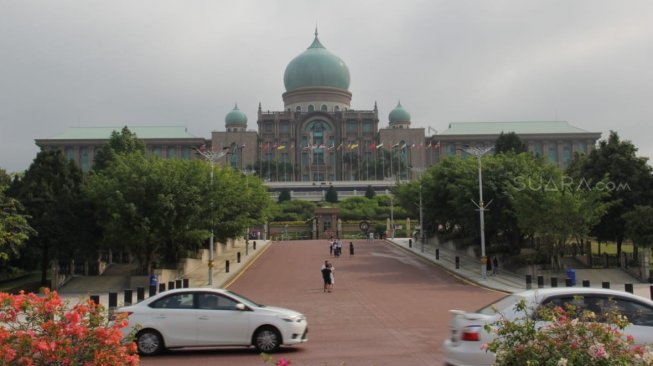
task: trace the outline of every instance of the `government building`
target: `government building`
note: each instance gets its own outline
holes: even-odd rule
[[[409,111],[399,102],[387,117],[379,117],[377,105],[353,108],[351,104],[350,75],[347,65],[321,43],[317,31],[309,47],[289,62],[284,74],[283,110],[269,111],[259,104],[258,111],[250,111],[256,118],[256,129],[249,129],[247,114],[235,106],[226,116],[223,130],[212,131],[209,138],[195,136],[182,126],[126,126],[145,143],[148,154],[167,159],[203,159],[197,150],[211,152],[220,164],[227,164],[248,174],[257,175],[271,187],[307,187],[326,184],[358,186],[364,187],[375,182],[375,188],[382,189],[399,181],[415,179],[431,166],[448,156],[461,155],[467,146],[493,146],[500,133],[516,133],[531,151],[565,168],[575,152],[587,153],[593,149],[601,134],[577,128],[564,121],[451,122],[438,133],[427,135],[425,129],[413,127]],[[109,127],[81,127],[71,128],[54,137],[34,140],[41,149],[60,149],[84,170],[92,168],[94,155],[110,138],[112,131],[120,131],[124,126]],[[430,120],[438,120],[435,114]]]

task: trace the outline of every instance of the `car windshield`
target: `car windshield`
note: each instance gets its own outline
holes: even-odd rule
[[[265,305],[260,304],[253,301],[239,294],[229,290],[227,290],[227,293],[237,299],[242,303],[248,306],[260,307],[264,307]]]
[[[516,295],[508,295],[500,299],[495,302],[491,303],[476,311],[478,313],[488,315],[494,315],[498,313],[496,312],[504,313],[508,310],[511,310],[522,298],[522,296]]]

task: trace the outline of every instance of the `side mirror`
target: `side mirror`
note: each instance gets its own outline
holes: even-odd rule
[[[239,303],[236,305],[236,309],[242,311],[246,310],[246,306],[244,304],[240,303]]]

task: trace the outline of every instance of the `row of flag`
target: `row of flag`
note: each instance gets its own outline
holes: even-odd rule
[[[336,145],[327,146],[323,144],[310,144],[301,148],[304,150],[324,149],[331,150],[340,150],[344,148],[347,150],[353,150],[362,146],[357,143],[350,143],[346,145],[342,142],[336,149]],[[405,144],[396,143],[391,147],[403,149],[412,148],[423,148],[430,149],[428,148],[440,149],[440,143],[433,144],[430,142],[427,144],[413,144],[403,143]],[[268,151],[272,149],[279,150],[283,150],[287,148],[294,149],[295,147],[294,142],[289,146],[282,144],[273,144],[269,142],[266,144],[259,144],[259,148]],[[372,143],[367,146],[368,150],[375,149],[380,149],[384,147],[384,143],[376,144]]]

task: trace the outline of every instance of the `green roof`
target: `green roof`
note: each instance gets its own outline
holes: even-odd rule
[[[449,128],[441,133],[443,135],[490,135],[513,132],[517,134],[553,134],[576,133],[591,133],[591,132],[572,126],[566,121],[520,121],[518,122],[453,122],[449,124]]]
[[[186,127],[181,126],[159,127],[144,127],[128,126],[129,130],[134,133],[140,139],[173,139],[198,138],[189,133]],[[124,127],[71,127],[64,132],[49,139],[52,140],[66,140],[109,139],[113,131],[120,132]]]

